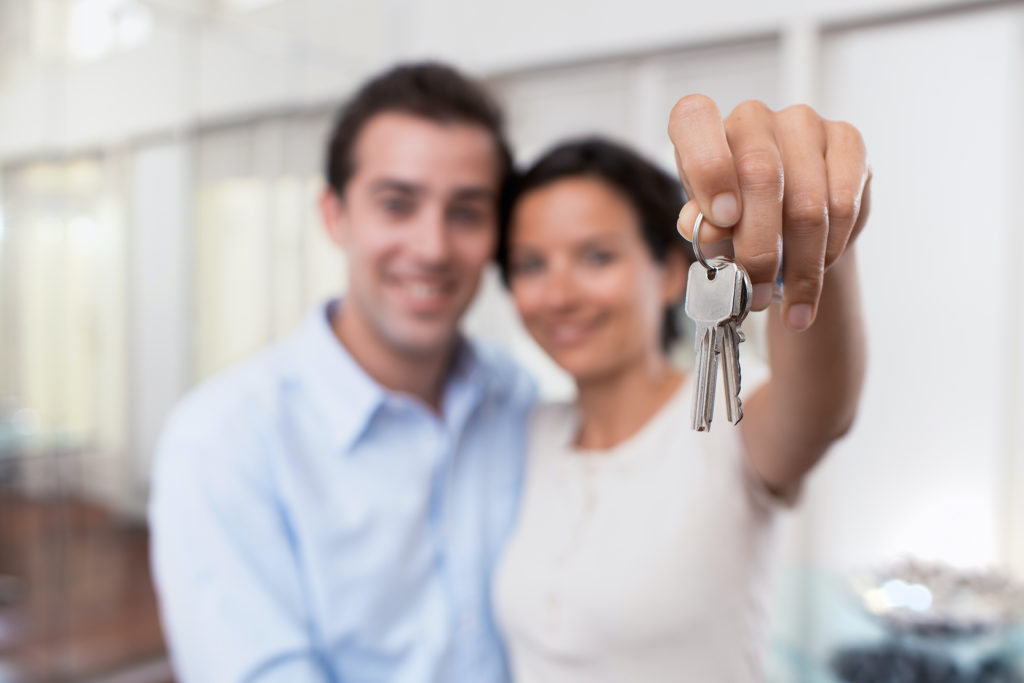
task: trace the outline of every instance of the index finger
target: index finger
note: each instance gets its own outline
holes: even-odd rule
[[[738,180],[733,157],[730,150],[720,112],[716,104],[707,96],[695,94],[686,96],[678,101],[671,111],[668,129],[669,136],[675,148],[682,182],[692,193],[691,198],[697,201],[701,211],[715,227],[731,227],[739,220],[742,210]]]

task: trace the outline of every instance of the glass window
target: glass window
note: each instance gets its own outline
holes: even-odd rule
[[[325,115],[277,118],[203,133],[198,142],[197,211],[195,242],[196,379],[201,379],[239,360],[275,339],[292,332],[308,307],[340,291],[345,280],[344,261],[338,249],[330,243],[321,226],[316,206],[322,183],[319,165],[329,119]]]
[[[14,414],[33,444],[67,447],[112,455],[124,448],[125,420],[125,242],[123,208],[117,189],[121,166],[110,158],[84,157],[65,161],[33,163],[4,171],[3,180],[2,295],[4,372],[0,389],[7,414]]]

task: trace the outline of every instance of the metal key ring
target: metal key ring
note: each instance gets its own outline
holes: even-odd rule
[[[703,215],[700,211],[697,216],[693,227],[691,244],[696,257],[699,263],[708,271],[717,271],[717,267],[712,265],[705,259],[700,246],[699,233],[703,220]]]

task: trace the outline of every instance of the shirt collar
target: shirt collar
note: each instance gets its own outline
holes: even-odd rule
[[[322,412],[332,445],[335,449],[348,450],[354,445],[386,398],[385,390],[364,371],[335,336],[330,321],[338,303],[337,299],[316,307],[306,317],[296,335],[298,369],[299,378],[316,408]]]
[[[335,299],[316,307],[307,316],[297,333],[299,377],[317,408],[323,411],[332,446],[344,452],[350,451],[367,429],[377,411],[390,399],[410,400],[396,392],[389,391],[371,378],[336,337],[330,322],[341,301]],[[444,389],[444,421],[450,422],[452,409],[463,414],[468,408],[466,398],[473,404],[492,386],[486,364],[475,346],[460,336],[454,362]]]

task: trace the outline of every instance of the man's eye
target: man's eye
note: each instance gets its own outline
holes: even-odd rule
[[[382,208],[388,213],[401,216],[407,215],[412,212],[414,207],[413,203],[410,199],[403,197],[396,196],[394,197],[384,197],[381,201]]]
[[[449,212],[449,219],[454,223],[466,225],[472,225],[480,223],[485,219],[485,212],[478,207],[466,206],[452,208]]]

